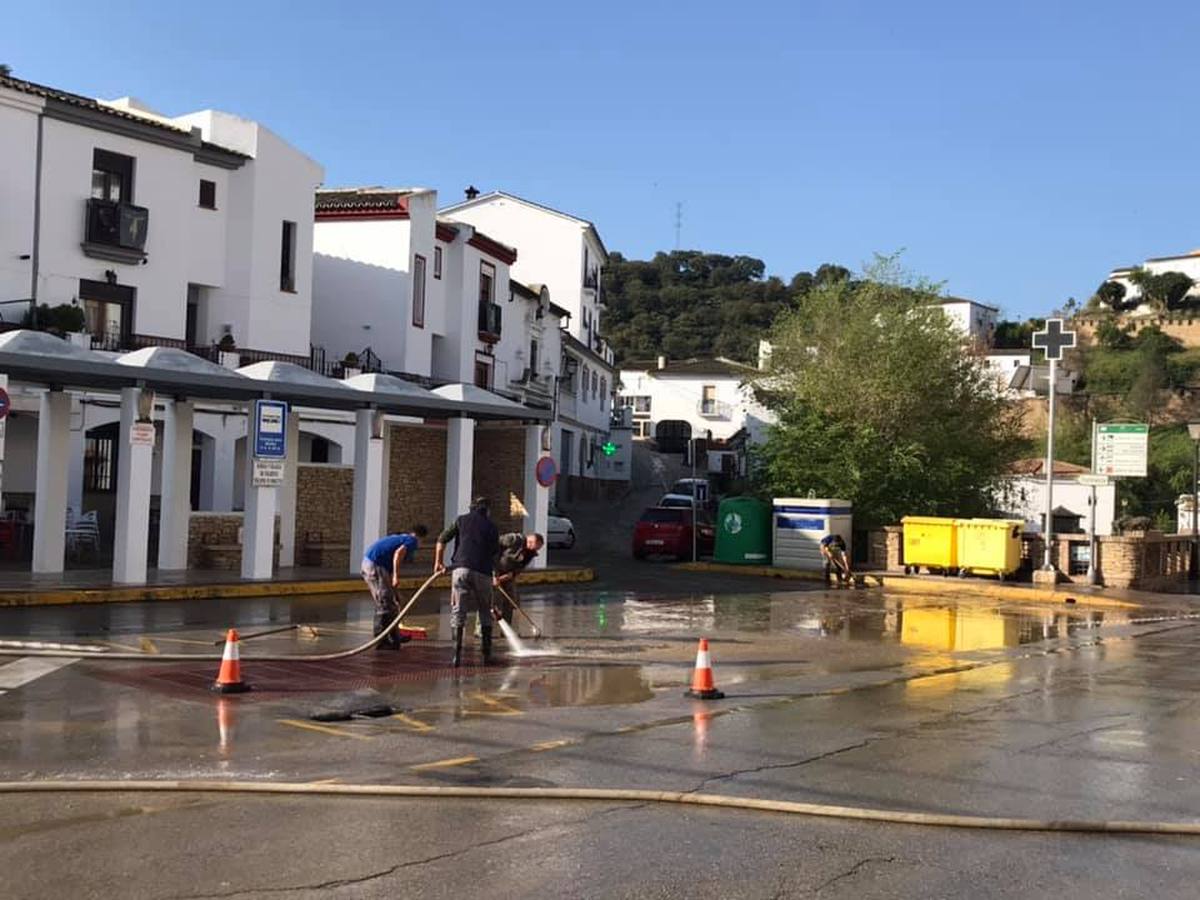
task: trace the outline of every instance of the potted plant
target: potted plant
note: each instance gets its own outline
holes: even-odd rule
[[[219,364],[230,369],[237,369],[240,365],[241,361],[240,354],[237,352],[236,343],[231,333],[225,333],[217,343],[217,347],[219,358]]]
[[[346,354],[342,362],[343,373],[343,377],[347,378],[356,376],[362,373],[359,357],[355,352],[351,351]]]

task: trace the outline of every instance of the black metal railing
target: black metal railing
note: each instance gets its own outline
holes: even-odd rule
[[[87,200],[85,230],[85,243],[137,251],[144,250],[148,229],[149,209],[120,202],[93,198]]]

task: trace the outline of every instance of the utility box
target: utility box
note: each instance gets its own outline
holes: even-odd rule
[[[923,566],[930,571],[947,574],[958,567],[957,520],[952,518],[920,516],[908,516],[901,519],[903,530],[903,557],[906,571],[916,572]]]
[[[718,562],[745,565],[770,565],[772,557],[772,505],[752,497],[734,497],[722,500],[718,508],[717,529],[714,560]]]
[[[1023,521],[1002,519],[967,519],[957,521],[957,563],[961,574],[984,574],[997,576],[1002,580],[1017,571],[1021,564]]]
[[[820,552],[820,540],[829,535],[838,534],[845,540],[847,557],[852,559],[852,506],[850,501],[835,499],[787,498],[774,498],[772,505],[772,550],[773,564],[777,567],[810,570],[824,570],[824,560]]]

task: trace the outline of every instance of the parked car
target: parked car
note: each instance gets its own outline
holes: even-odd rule
[[[658,506],[662,507],[683,508],[691,509],[693,505],[693,496],[671,492],[663,495],[658,502]],[[703,508],[703,503],[697,498],[696,503],[697,507]]]
[[[682,478],[677,480],[670,489],[670,493],[689,495],[695,493],[697,500],[703,502],[708,500],[710,496],[710,482],[705,478]]]
[[[645,509],[635,527],[632,546],[633,557],[640,559],[653,555],[668,555],[680,558],[691,558],[693,549],[693,532],[692,513],[690,509],[658,506]],[[698,512],[696,527],[696,544],[699,555],[711,555],[714,547],[715,531],[711,520],[705,512]]]
[[[560,514],[553,509],[548,516],[547,533],[546,537],[549,547],[554,548],[570,549],[575,545],[576,537],[572,521],[567,517]]]

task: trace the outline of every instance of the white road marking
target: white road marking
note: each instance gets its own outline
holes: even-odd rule
[[[77,661],[77,658],[56,658],[22,657],[0,667],[0,689],[7,690],[16,689]]]

